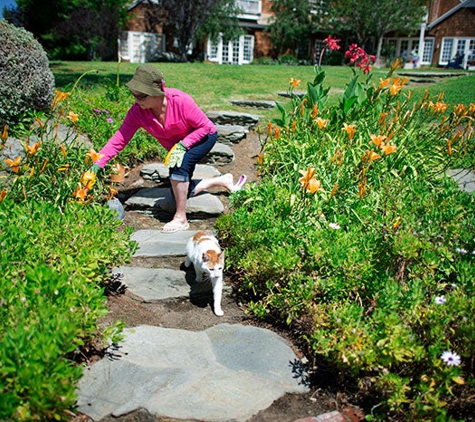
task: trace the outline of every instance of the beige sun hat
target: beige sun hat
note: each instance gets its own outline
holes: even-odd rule
[[[129,89],[138,92],[146,94],[150,96],[162,96],[166,94],[162,91],[163,73],[154,67],[149,65],[140,65],[136,70],[133,77],[126,85]]]

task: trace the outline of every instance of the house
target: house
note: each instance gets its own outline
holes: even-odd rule
[[[154,24],[151,15],[153,16],[154,11],[159,5],[159,0],[135,0],[128,6],[128,12],[131,18],[127,23],[125,30],[121,32],[118,42],[118,50],[119,58],[123,61],[135,63],[142,63],[152,61],[157,54],[166,51],[166,38],[161,26]]]
[[[268,19],[271,15],[270,8],[271,0],[236,0],[243,13],[238,16],[239,24],[245,33],[235,40],[225,40],[221,38],[214,42],[207,40],[205,47],[205,58],[209,61],[219,63],[240,64],[249,64],[256,57],[269,55],[271,47],[270,39],[265,29],[268,24]],[[159,0],[134,0],[128,8],[128,12],[131,16],[124,31],[122,32],[118,41],[119,45],[119,53],[121,60],[136,63],[151,61],[159,54],[170,50],[173,45],[173,40],[167,40],[162,28],[158,25],[151,24],[154,11],[159,7]]]
[[[475,0],[429,0],[426,18],[421,24],[419,34],[413,37],[389,37],[385,39],[385,49],[393,56],[410,58],[413,52],[417,52],[419,59],[417,65],[446,66],[456,57],[461,57],[461,67],[468,69],[475,69]]]

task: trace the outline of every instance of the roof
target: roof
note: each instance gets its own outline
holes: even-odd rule
[[[435,20],[426,26],[429,30],[435,27],[461,9],[466,8],[475,7],[475,0],[462,0],[458,5],[451,9],[447,12],[439,17]]]

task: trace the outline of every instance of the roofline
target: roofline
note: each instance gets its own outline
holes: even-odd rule
[[[453,14],[459,10],[463,8],[470,7],[475,7],[475,0],[464,0],[458,5],[451,9],[429,24],[427,25],[427,29],[432,29],[436,26],[438,25]]]

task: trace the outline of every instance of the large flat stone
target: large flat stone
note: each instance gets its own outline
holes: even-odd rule
[[[135,252],[134,257],[153,257],[176,256],[186,256],[186,244],[189,238],[198,232],[196,231],[189,230],[172,233],[163,233],[159,230],[154,230],[146,229],[144,230],[139,230],[131,234],[131,239],[138,243],[138,250]]]
[[[175,200],[170,187],[157,187],[155,188],[144,188],[139,191],[128,199],[125,203],[130,209],[139,209],[143,210],[156,208],[171,214],[175,212],[176,206]],[[222,214],[224,211],[224,207],[221,201],[214,195],[207,193],[202,193],[187,200],[186,208],[188,214],[204,214],[213,216]]]
[[[157,327],[143,326],[125,330],[125,337],[118,349],[111,349],[111,359],[107,357],[87,368],[78,386],[78,409],[96,421],[110,414],[120,416],[138,409],[145,409],[156,417],[219,422],[244,422],[286,393],[301,393],[308,390],[302,377],[302,365],[284,339],[271,331],[251,326],[220,324],[201,332],[195,332]]]

